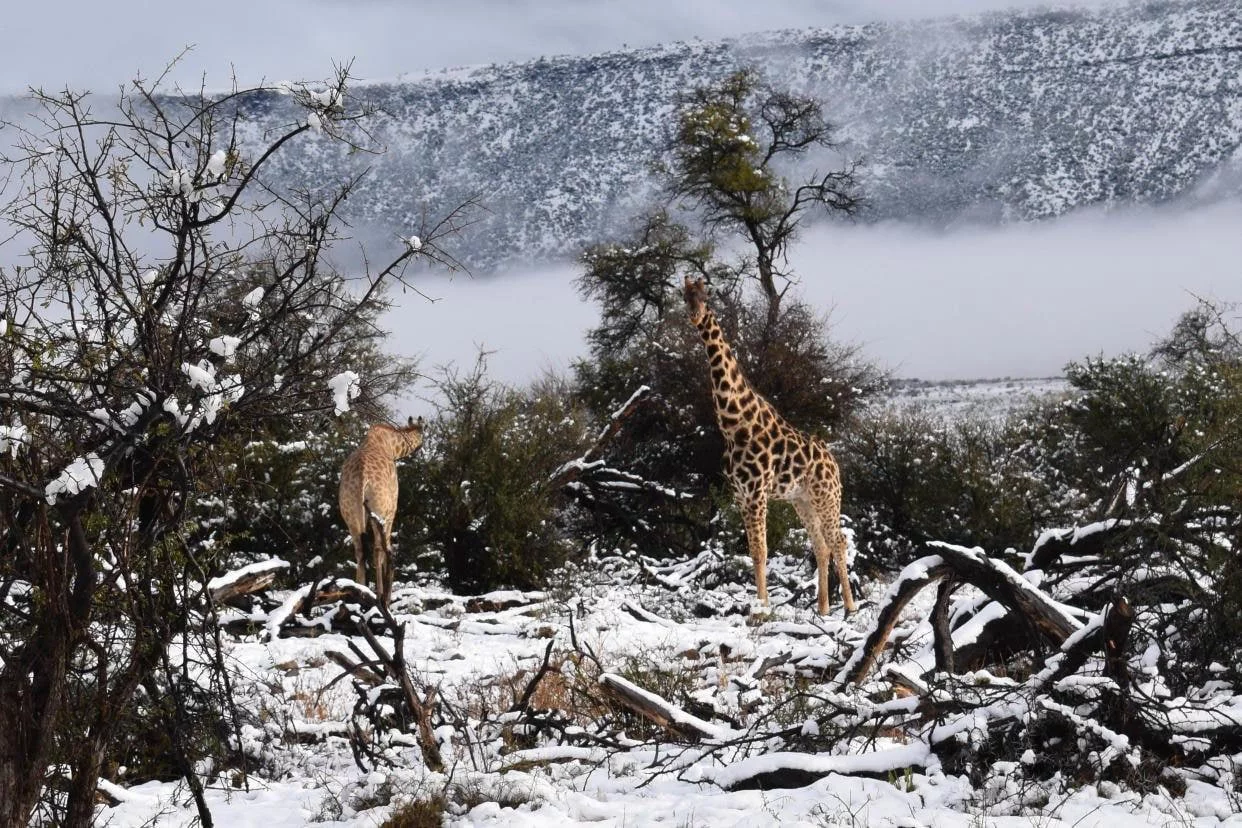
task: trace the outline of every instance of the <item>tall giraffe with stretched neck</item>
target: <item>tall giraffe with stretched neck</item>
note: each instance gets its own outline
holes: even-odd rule
[[[400,428],[385,424],[373,424],[361,445],[346,460],[342,468],[338,497],[340,512],[350,531],[355,551],[356,582],[366,585],[365,539],[369,534],[373,551],[377,598],[384,607],[388,606],[392,587],[394,569],[391,556],[391,533],[398,502],[398,483],[396,461],[414,452],[422,445],[424,424],[421,417],[416,421],[410,416],[407,426]]]
[[[766,566],[767,555],[766,524],[768,501],[772,498],[791,502],[810,537],[816,558],[818,579],[817,610],[822,615],[829,611],[828,566],[834,560],[847,615],[856,609],[848,577],[845,536],[840,527],[841,483],[839,468],[826,443],[791,426],[747,381],[715,316],[707,304],[707,290],[703,279],[685,278],[684,295],[690,320],[699,331],[708,355],[716,420],[726,443],[725,470],[744,518],[750,554],[753,560],[759,600],[767,607]]]

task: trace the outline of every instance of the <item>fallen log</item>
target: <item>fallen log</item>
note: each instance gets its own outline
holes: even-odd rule
[[[723,740],[735,735],[731,729],[705,721],[679,708],[658,695],[644,689],[615,674],[605,673],[599,676],[599,683],[611,700],[623,707],[642,716],[682,738],[696,741],[702,739]]]
[[[270,613],[264,625],[269,638],[316,635],[308,630],[318,629],[331,630],[333,620],[340,620],[340,612],[316,620],[309,624],[298,623],[297,616],[304,614],[312,607],[339,602],[357,605],[364,608],[378,607],[378,601],[373,591],[349,579],[337,578],[324,581],[315,581],[292,593],[277,609]]]
[[[805,787],[831,774],[856,775],[887,780],[890,774],[914,767],[925,768],[932,754],[928,745],[921,741],[898,747],[875,752],[845,755],[828,755],[793,752],[775,752],[752,757],[721,767],[701,770],[700,781],[713,783],[728,791],[747,790],[764,790]]]

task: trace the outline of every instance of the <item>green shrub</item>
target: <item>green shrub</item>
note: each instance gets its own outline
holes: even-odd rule
[[[458,591],[477,592],[503,587],[532,588],[543,586],[549,573],[564,562],[572,547],[564,532],[559,511],[562,493],[547,484],[556,469],[585,450],[584,418],[560,384],[551,380],[521,392],[488,380],[482,358],[469,375],[447,375],[438,386],[444,400],[437,416],[428,424],[423,451],[400,471],[403,503],[397,521],[403,547],[422,546],[441,552],[449,586]]]
[[[1047,449],[1054,442],[1044,433],[1055,404],[1033,407],[1001,423],[980,415],[945,419],[918,408],[884,411],[857,419],[837,447],[844,481],[844,511],[856,521],[863,541],[859,548],[864,564],[877,568],[896,568],[923,554],[924,541],[940,540],[1002,552],[1008,548],[1027,549],[1041,529],[1068,521],[1076,500],[1049,468]]]

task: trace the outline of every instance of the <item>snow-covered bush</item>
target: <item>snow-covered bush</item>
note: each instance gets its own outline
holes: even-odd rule
[[[862,542],[859,550],[865,565],[874,570],[894,570],[923,555],[922,543],[935,539],[1000,551],[1026,548],[1043,527],[1073,522],[1087,501],[1066,483],[1064,472],[1055,467],[1060,432],[1048,422],[1060,406],[1060,402],[1037,402],[1000,423],[983,413],[965,413],[949,418],[918,407],[876,408],[857,417],[844,432],[838,444],[844,484],[844,511],[854,520]]]
[[[248,124],[236,115],[240,98],[272,90],[188,95],[137,80],[113,103],[70,92],[33,94],[41,113],[24,129],[5,131],[14,141],[3,160],[5,241],[24,249],[4,259],[24,264],[0,269],[0,414],[6,445],[0,462],[0,733],[0,824],[25,824],[41,800],[46,822],[84,827],[93,819],[96,783],[140,688],[162,700],[146,707],[167,728],[169,761],[197,797],[203,788],[190,760],[197,758],[198,691],[221,692],[207,617],[213,612],[205,586],[224,561],[228,532],[202,520],[246,479],[237,462],[248,443],[329,421],[335,406],[326,382],[373,346],[379,333],[368,323],[383,302],[383,291],[415,257],[437,258],[435,233],[424,233],[420,250],[407,249],[380,270],[345,276],[324,258],[342,229],[333,216],[352,184],[314,181],[314,193],[284,194],[267,179],[268,161],[312,131],[350,145],[367,139],[354,125],[365,114],[348,101],[344,69],[332,80],[327,104],[300,86],[294,96],[318,119],[318,130],[302,123],[248,144]],[[385,390],[382,378],[365,378],[357,405]],[[168,645],[179,635],[190,636],[180,658],[170,659]]]

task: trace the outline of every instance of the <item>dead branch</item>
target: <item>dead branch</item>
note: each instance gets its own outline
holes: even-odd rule
[[[609,699],[624,708],[638,714],[673,733],[680,738],[695,741],[703,739],[720,739],[732,733],[729,729],[709,723],[690,714],[659,696],[644,689],[615,674],[605,673],[599,677],[599,685],[604,688]]]
[[[403,647],[405,632],[405,624],[398,624],[385,606],[377,604],[377,609],[393,639],[393,648],[391,653],[382,645],[364,618],[358,618],[356,628],[364,638],[374,654],[374,664],[383,668],[386,677],[400,688],[403,700],[417,727],[417,737],[424,761],[428,768],[435,772],[442,772],[444,765],[431,725],[431,713],[435,706],[438,693],[436,687],[427,687],[420,695],[406,666]],[[368,696],[356,684],[360,697]]]
[[[838,673],[837,680],[840,684],[857,683],[870,672],[896,624],[901,612],[920,590],[951,573],[954,580],[974,585],[1023,621],[1032,632],[1058,647],[1082,626],[1066,609],[1003,562],[991,559],[979,549],[970,549],[939,542],[931,542],[937,554],[926,557],[906,567],[890,588],[883,601],[883,607],[865,642]],[[937,631],[937,660],[953,661],[948,630]],[[947,593],[943,591],[937,605],[948,600]],[[941,608],[946,614],[942,626],[947,627],[947,604]]]
[[[543,661],[539,669],[526,686],[519,700],[510,708],[510,712],[528,711],[531,699],[539,684],[549,671],[551,655],[555,641],[549,641],[545,650]]]
[[[625,420],[644,403],[651,391],[650,387],[643,385],[620,408],[611,415],[608,423],[589,450],[579,457],[564,464],[549,477],[546,484],[549,488],[558,489],[574,481],[585,471],[598,465],[605,450],[621,429]]]
[[[218,604],[228,604],[234,602],[237,598],[265,590],[273,584],[279,571],[289,566],[288,562],[278,559],[271,560],[241,568],[208,582],[208,589],[213,601]]]
[[[869,673],[892,632],[905,606],[925,587],[949,573],[953,569],[939,556],[929,556],[911,564],[902,571],[882,599],[882,608],[867,638],[841,669],[836,678],[838,684],[857,684]]]

